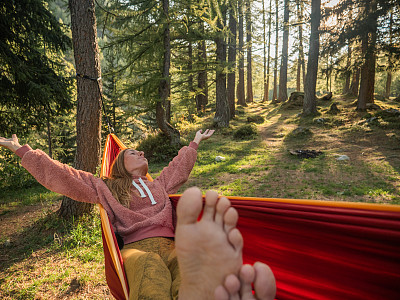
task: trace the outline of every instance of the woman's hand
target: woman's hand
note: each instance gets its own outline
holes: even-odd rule
[[[10,150],[15,153],[20,147],[21,149],[21,145],[19,144],[17,136],[14,134],[13,133],[12,138],[8,139],[1,137],[0,138],[0,146],[4,147]]]
[[[202,130],[197,131],[195,137],[193,141],[194,142],[198,144],[203,140],[205,140],[211,137],[215,130],[211,130],[207,129],[203,132],[205,133],[202,133]]]

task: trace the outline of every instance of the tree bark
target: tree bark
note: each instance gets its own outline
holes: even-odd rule
[[[76,121],[77,135],[77,146],[74,167],[94,174],[100,162],[101,134],[101,110],[100,95],[98,86],[99,82],[77,77],[77,117]],[[74,51],[74,56],[77,74],[86,75],[92,78],[101,78],[101,71],[99,57],[99,51],[97,41],[97,31],[94,1],[92,0],[85,1],[81,0],[69,0],[69,7],[71,15],[71,27]],[[61,217],[65,218],[78,217],[86,213],[91,212],[93,204],[78,202],[68,198],[64,197],[60,208],[58,212]]]
[[[246,31],[247,53],[247,97],[246,102],[248,103],[252,103],[254,99],[253,98],[252,72],[252,30],[251,11],[251,7],[250,0],[246,0]]]
[[[262,102],[265,102],[268,96],[268,94],[266,90],[267,89],[266,84],[267,68],[266,57],[266,49],[267,45],[266,40],[266,27],[265,8],[265,0],[262,0],[263,28],[263,92],[264,90]]]
[[[321,0],[312,0],[311,7],[311,28],[309,50],[309,56],[308,61],[305,88],[305,93],[303,107],[303,111],[304,115],[314,114],[317,112],[316,105],[316,85],[318,69],[319,49],[319,30],[321,14]]]
[[[392,77],[392,64],[393,66],[392,59],[392,55],[390,51],[389,50],[388,57],[388,63],[387,74],[385,90],[385,98],[388,99],[390,98],[391,85]],[[389,31],[389,46],[392,47],[393,37],[393,11],[390,12]]]
[[[288,57],[288,51],[289,29],[289,0],[284,0],[284,22],[283,39],[282,52],[280,72],[279,83],[279,91],[278,102],[283,102],[287,100],[287,79]]]
[[[178,130],[174,128],[169,124],[170,114],[170,101],[168,100],[170,93],[170,59],[171,55],[170,36],[169,13],[169,0],[163,0],[162,3],[163,7],[163,11],[165,19],[165,26],[163,34],[163,39],[164,55],[163,62],[162,79],[159,86],[159,96],[160,98],[156,105],[156,118],[158,126],[162,132],[169,138],[170,144],[175,146],[180,144],[180,134]]]
[[[279,33],[279,0],[275,0],[275,38],[276,36],[275,45],[275,55],[274,62],[275,60],[274,67],[274,80],[273,93],[272,102],[275,103],[277,102],[277,80],[278,60],[278,53]]]
[[[201,69],[198,74],[197,81],[197,85],[200,92],[196,95],[197,113],[205,112],[205,108],[208,103],[208,87],[207,82],[208,78],[207,69],[207,58],[206,43],[203,38],[198,44],[198,51],[200,66],[201,64]],[[200,29],[201,33],[204,33],[204,24],[202,20],[200,24]]]
[[[357,67],[356,70],[353,71],[351,84],[350,87],[350,95],[356,97],[358,97],[359,86],[360,72],[360,68]]]
[[[235,93],[236,71],[236,18],[235,13],[236,1],[231,0],[230,4],[229,13],[229,32],[230,30],[229,40],[228,59],[229,69],[227,85],[227,89],[228,101],[229,105],[230,119],[233,119],[235,116]]]
[[[376,0],[372,0],[366,3],[365,10],[365,16],[367,23],[372,25],[369,28],[369,32],[366,30],[362,37],[362,51],[364,62],[361,67],[361,77],[359,94],[357,104],[357,111],[365,111],[367,103],[374,103],[374,94],[375,74],[376,52],[377,23],[377,18],[375,14],[377,7]]]
[[[239,73],[237,93],[237,94],[238,102],[237,100],[238,105],[246,106],[245,97],[244,75],[244,24],[243,5],[242,5],[244,0],[238,0],[239,26],[238,30],[239,40]]]
[[[213,121],[215,126],[220,128],[229,126],[229,115],[230,117],[229,107],[226,90],[226,75],[225,71],[226,59],[226,45],[223,34],[222,30],[225,26],[226,22],[226,7],[224,4],[221,8],[221,15],[222,19],[218,20],[218,27],[220,30],[217,35],[215,42],[216,42],[216,103],[216,110]]]
[[[349,40],[348,45],[348,49],[346,66],[345,79],[345,83],[343,89],[343,94],[349,94],[350,92],[350,85],[351,73],[350,69],[351,65],[351,61],[352,51],[351,43]]]
[[[270,55],[271,45],[271,36],[272,16],[272,0],[270,0],[269,5],[269,11],[268,30],[268,46],[267,65],[267,76],[266,83],[264,89],[264,101],[268,101],[269,99],[269,95],[270,77],[271,77],[270,70],[270,65],[271,59]]]
[[[296,87],[297,91],[301,91],[301,75],[303,79],[303,86],[304,88],[305,80],[305,66],[304,59],[303,38],[303,30],[302,26],[303,18],[303,2],[300,0],[296,0],[297,10],[297,17],[299,25],[298,24],[299,38],[299,54],[298,52],[299,58],[298,56],[297,70]]]

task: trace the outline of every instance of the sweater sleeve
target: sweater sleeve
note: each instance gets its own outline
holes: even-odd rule
[[[93,203],[98,203],[99,199],[95,187],[98,180],[94,175],[88,172],[77,170],[67,165],[51,159],[46,153],[40,150],[33,150],[26,144],[15,153],[22,158],[21,164],[29,173],[33,175],[38,182],[48,189],[55,192],[66,196],[77,201]]]
[[[172,194],[177,192],[180,187],[186,182],[193,168],[197,158],[197,149],[198,145],[192,141],[189,146],[185,146],[179,151],[177,156],[170,162],[168,166],[164,168],[160,174],[155,180],[159,182],[165,189],[168,194]]]

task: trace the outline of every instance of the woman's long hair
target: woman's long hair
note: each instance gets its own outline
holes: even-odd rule
[[[124,154],[129,149],[125,149],[118,154],[113,163],[111,167],[111,171],[109,177],[102,178],[110,190],[114,198],[121,203],[124,207],[129,207],[131,199],[131,195],[132,177],[128,172],[125,167],[124,162]]]

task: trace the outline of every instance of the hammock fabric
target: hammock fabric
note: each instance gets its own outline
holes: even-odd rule
[[[400,300],[400,206],[309,200],[228,197],[240,215],[238,227],[244,238],[244,263],[266,262],[273,270],[277,283],[277,299],[373,299]],[[114,234],[103,209],[102,223],[107,282],[113,295],[118,299],[128,299],[128,287],[124,272],[122,259],[118,249]],[[102,170],[107,169],[123,145],[115,135],[109,135],[104,152]],[[180,195],[170,195],[172,202],[176,205]]]

